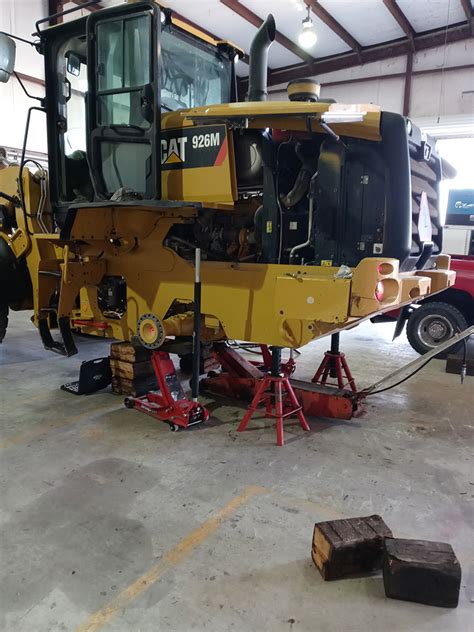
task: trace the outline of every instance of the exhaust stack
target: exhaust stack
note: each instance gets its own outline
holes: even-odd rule
[[[267,97],[267,80],[268,58],[268,50],[275,38],[276,32],[276,27],[273,15],[269,14],[266,19],[261,25],[252,41],[250,49],[249,84],[248,97],[248,101],[265,101]]]

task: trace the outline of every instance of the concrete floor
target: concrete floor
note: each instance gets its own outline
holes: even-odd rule
[[[122,407],[122,399],[107,392],[79,398],[58,390],[60,384],[76,377],[80,361],[108,353],[108,343],[80,339],[80,354],[69,360],[44,351],[25,314],[14,314],[4,344],[0,346],[1,441],[0,629],[4,631],[189,631],[355,631],[364,630],[419,631],[470,631],[474,585],[472,537],[474,480],[472,467],[473,377],[462,386],[458,377],[444,373],[444,362],[436,360],[403,386],[368,400],[366,416],[351,422],[313,420],[311,435],[293,426],[286,431],[287,445],[278,449],[270,422],[254,423],[252,432],[235,433],[243,409],[211,401],[213,416],[207,427],[175,434],[146,416]],[[381,576],[324,583],[309,557],[314,521],[379,512],[397,536],[452,542],[463,569],[460,603],[456,611],[385,599]],[[417,356],[403,339],[391,344],[392,326],[366,324],[342,336],[342,345],[361,387]],[[307,347],[299,362],[297,378],[309,379],[329,342],[321,341]]]

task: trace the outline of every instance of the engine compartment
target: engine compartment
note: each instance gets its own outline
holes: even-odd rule
[[[383,112],[381,122],[382,142],[311,132],[292,132],[275,129],[234,131],[234,149],[238,192],[238,199],[230,210],[202,209],[191,223],[175,225],[167,235],[166,244],[186,259],[192,259],[195,247],[200,247],[205,260],[308,265],[355,266],[366,257],[393,257],[400,260],[400,269],[405,271],[433,267],[436,256],[441,252],[441,226],[439,218],[439,182],[441,178],[441,164],[432,139],[423,138],[419,129],[401,115]],[[421,220],[430,224],[428,233],[418,230]],[[421,218],[422,198],[425,204],[425,216]]]

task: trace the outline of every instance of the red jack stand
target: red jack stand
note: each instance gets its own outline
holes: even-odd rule
[[[337,384],[339,389],[343,389],[348,385],[352,392],[356,393],[357,389],[354,378],[353,378],[346,360],[344,353],[340,352],[339,347],[339,342],[340,334],[336,333],[331,335],[331,347],[330,351],[326,351],[323,359],[312,380],[313,383],[318,383],[325,387],[329,377],[337,379]]]
[[[258,367],[263,371],[271,371],[272,363],[272,353],[268,345],[260,344],[260,348],[262,356],[263,362],[263,366],[261,362],[256,362],[252,361],[252,365],[253,364]],[[280,368],[280,372],[284,375],[282,376],[288,377],[294,373],[296,368],[296,364],[293,357],[293,350],[290,350],[290,356],[286,363],[281,363]]]
[[[168,423],[173,431],[177,431],[182,427],[186,427],[207,421],[209,417],[208,410],[196,401],[192,401],[187,398],[175,371],[174,365],[168,353],[155,350],[152,354],[152,363],[159,387],[159,392],[152,391],[141,397],[127,397],[124,402],[127,408],[134,408],[149,415],[158,420]]]
[[[260,403],[265,402],[266,417],[276,418],[277,446],[284,446],[283,418],[296,415],[301,425],[305,431],[309,431],[310,429],[289,380],[288,376],[281,376],[279,373],[281,361],[281,349],[277,347],[272,347],[272,373],[266,375],[261,379],[256,391],[255,395],[248,409],[237,430],[239,433],[245,430],[251,418],[256,411]],[[288,410],[290,404],[292,408]],[[290,401],[284,401],[284,398]]]

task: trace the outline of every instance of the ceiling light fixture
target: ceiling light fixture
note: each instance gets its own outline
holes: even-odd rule
[[[314,24],[310,16],[310,8],[308,5],[307,10],[307,17],[303,19],[302,24],[302,30],[298,38],[298,42],[303,48],[308,49],[314,46],[317,40],[317,36],[314,28]]]

